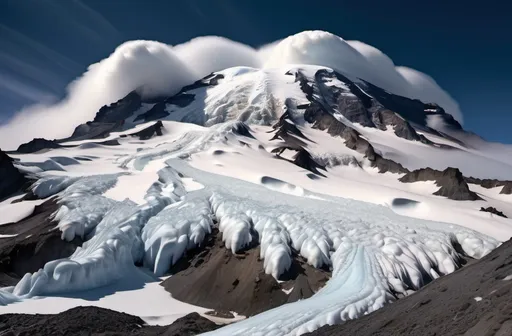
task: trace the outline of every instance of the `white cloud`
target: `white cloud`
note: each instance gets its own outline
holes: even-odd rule
[[[185,62],[199,79],[215,71],[219,71],[231,67],[236,66],[261,67],[261,62],[256,50],[248,46],[222,37],[212,36],[193,38],[191,41],[176,46],[172,49],[178,57]]]
[[[235,66],[266,67],[273,67],[291,63],[315,64],[330,67],[373,83],[391,92],[414,98],[437,102],[460,121],[461,116],[457,103],[428,76],[408,68],[395,67],[391,59],[375,48],[358,41],[346,41],[335,35],[319,31],[300,33],[257,49],[220,37],[201,37],[174,47],[154,41],[132,41],[122,44],[107,58],[90,66],[84,74],[68,86],[68,93],[65,99],[53,105],[34,105],[19,111],[7,125],[0,127],[0,146],[9,149],[14,149],[21,143],[29,141],[35,137],[43,137],[51,139],[69,136],[77,125],[92,119],[101,106],[109,104],[123,97],[134,89],[138,89],[145,95],[172,94],[177,92],[184,86],[212,72]]]
[[[268,55],[265,65],[267,67],[276,67],[291,63],[321,65],[332,68],[350,76],[363,79],[390,92],[411,98],[419,99],[425,102],[435,102],[442,106],[446,112],[452,114],[457,121],[462,122],[462,114],[456,101],[452,98],[441,88],[437,84],[431,77],[413,69],[402,67],[396,67],[391,59],[379,50],[360,41],[346,41],[336,35],[322,31],[306,31],[286,38],[276,45]]]

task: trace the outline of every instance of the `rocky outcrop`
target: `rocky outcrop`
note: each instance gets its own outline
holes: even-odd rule
[[[98,122],[90,121],[76,127],[71,137],[61,140],[64,141],[79,141],[89,139],[99,139],[107,137],[112,131],[121,131],[121,122],[112,123]]]
[[[285,160],[311,172],[320,176],[325,177],[321,170],[326,171],[325,167],[318,163],[307,150],[301,147],[282,146],[272,149],[271,153],[275,154],[277,158]],[[293,156],[289,159],[282,156],[285,151],[290,151],[294,152]]]
[[[455,130],[462,130],[462,126],[451,115],[446,113],[444,109],[436,104],[432,103],[425,103],[419,100],[405,97],[393,94],[368,82],[362,81],[364,84],[364,90],[378,101],[381,105],[387,109],[397,113],[411,123],[424,127],[425,129],[432,130],[427,124],[427,116],[435,115],[439,118],[449,127]]]
[[[87,335],[110,332],[125,333],[130,334],[140,330],[142,325],[144,325],[144,321],[138,317],[106,309],[95,307],[76,307],[61,313],[53,315],[47,314],[8,314],[0,315],[0,329],[3,335]]]
[[[437,186],[442,187],[433,195],[444,196],[453,200],[482,200],[475,192],[471,191],[464,177],[458,168],[449,167],[443,171],[436,170],[428,167],[426,168],[422,168],[408,173],[398,180],[405,183],[409,183],[421,181],[435,181]]]
[[[365,154],[366,158],[370,161],[372,167],[374,167],[378,169],[380,173],[384,173],[388,172],[398,174],[407,173],[410,171],[401,165],[401,164],[389,159],[383,158],[381,154],[375,153],[374,147],[370,145],[367,150]]]
[[[423,287],[415,293],[386,306],[372,313],[355,320],[348,321],[341,325],[323,327],[306,335],[315,336],[355,335],[362,336],[388,336],[405,335],[424,336],[443,335],[448,336],[469,335],[490,335],[501,336],[512,335],[512,281],[509,276],[512,272],[512,241],[508,241],[485,257],[468,265],[453,273],[442,277]]]
[[[156,135],[157,136],[162,136],[163,134],[162,132],[163,124],[160,120],[155,123],[138,132],[129,135],[140,138],[138,139],[141,140],[146,140],[150,139]]]
[[[442,187],[433,195],[443,196],[453,200],[481,200],[481,198],[474,192],[469,189],[469,187],[465,181],[461,172],[456,168],[448,168],[443,171],[443,173],[437,181],[437,184]]]
[[[493,207],[489,207],[485,208],[486,207],[481,207],[480,211],[484,212],[488,212],[504,218],[508,218],[504,213],[500,211]]]
[[[56,140],[49,140],[42,138],[36,138],[27,143],[21,144],[16,151],[19,153],[26,153],[24,154],[37,152],[44,149],[48,149],[59,148],[61,147],[57,142]]]
[[[312,123],[312,127],[321,130],[326,130],[331,136],[338,136],[344,139],[347,147],[365,155],[367,159],[371,162],[372,167],[378,168],[381,173],[389,172],[394,173],[405,173],[410,172],[400,164],[391,160],[383,158],[379,153],[376,153],[373,147],[367,140],[362,138],[359,132],[339,121],[331,115],[326,112],[320,104],[312,103],[306,109],[304,116],[307,122]]]
[[[221,326],[196,313],[191,313],[178,319],[169,326],[161,327],[145,327],[148,329],[148,333],[143,334],[145,335],[152,335],[175,336],[192,336],[197,335],[220,328]],[[163,334],[157,333],[161,330],[164,330]]]
[[[22,189],[26,182],[27,182],[25,177],[13,164],[14,160],[1,150],[0,151],[0,201],[6,198],[12,194]]]
[[[31,215],[15,223],[0,225],[0,235],[15,235],[17,236],[6,238],[0,238],[0,274],[8,275],[9,283],[0,283],[2,286],[13,285],[24,275],[29,272],[34,272],[40,269],[48,262],[56,259],[68,257],[76,250],[77,246],[81,246],[82,240],[76,237],[71,243],[61,239],[61,232],[56,228],[57,223],[52,220],[52,215],[58,208],[56,198],[52,198],[37,206]]]
[[[312,141],[307,138],[291,119],[289,111],[287,109],[282,115],[279,119],[277,123],[272,126],[273,130],[268,133],[274,133],[274,136],[269,141],[280,139],[287,143],[287,145],[292,146],[304,146],[307,144],[302,140]]]
[[[121,131],[125,120],[133,115],[142,105],[142,98],[136,91],[132,91],[128,95],[114,103],[101,107],[99,111],[96,114],[94,119],[76,127],[72,135],[66,139],[62,139],[59,141],[76,141],[90,139],[100,139],[108,136],[112,132],[117,131]]]
[[[133,115],[134,112],[142,106],[142,98],[135,90],[128,94],[128,95],[114,103],[110,105],[101,107],[95,116],[93,122],[102,123],[116,123],[129,117]]]
[[[310,153],[306,150],[302,148],[292,157],[292,163],[300,167],[310,171],[316,174],[321,176],[325,176],[324,174],[320,172],[320,170],[324,170],[325,172],[325,167],[322,166],[314,160]]]
[[[505,180],[489,179],[482,179],[471,177],[465,177],[466,182],[470,184],[477,184],[487,189],[489,189],[499,187],[503,187],[501,191],[500,190],[500,194],[512,194],[512,181]]]
[[[223,246],[221,235],[215,228],[207,238],[203,247],[190,251],[171,268],[171,276],[162,283],[165,289],[172,293],[173,297],[181,301],[219,311],[233,311],[243,315],[250,316],[298,299],[307,298],[324,285],[330,276],[328,271],[316,269],[310,266],[301,258],[295,258],[291,268],[281,276],[282,283],[278,283],[272,276],[264,273],[263,261],[259,257],[259,246],[253,245],[241,252],[234,254]],[[292,289],[288,295],[283,289]]]
[[[196,313],[192,313],[178,319],[169,326],[147,326],[141,318],[112,310],[91,306],[82,306],[73,308],[58,314],[8,314],[0,315],[0,334],[7,335],[97,335],[122,336],[126,335],[139,336],[191,336],[214,330],[220,326]]]
[[[178,107],[182,108],[187,106],[194,101],[196,95],[187,93],[180,93],[176,95],[168,98],[163,101],[156,103],[151,109],[146,112],[139,115],[133,120],[136,122],[142,120],[145,122],[154,121],[152,120],[162,119],[169,116],[171,114],[167,110],[167,105],[174,105]]]
[[[410,125],[408,121],[395,112],[385,109],[379,109],[372,114],[372,119],[377,128],[383,130],[387,130],[388,126],[392,127],[393,130],[396,136],[412,141],[419,141],[426,144],[432,145],[433,143],[425,137],[418,134],[414,128]]]

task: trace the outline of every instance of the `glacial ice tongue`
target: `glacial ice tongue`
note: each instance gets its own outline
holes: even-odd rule
[[[199,246],[217,224],[227,249],[234,253],[259,242],[264,271],[277,279],[289,268],[295,254],[301,255],[314,267],[326,266],[332,269],[332,279],[311,298],[282,306],[212,332],[207,335],[298,335],[325,325],[356,318],[373,311],[394,300],[399,294],[406,295],[441,275],[449,273],[460,267],[460,257],[453,246],[458,243],[468,256],[481,257],[498,245],[494,240],[464,228],[400,216],[385,207],[362,202],[323,195],[319,197],[305,197],[284,194],[262,186],[192,168],[186,161],[174,158],[184,150],[194,152],[197,146],[185,148],[177,142],[133,156],[130,160],[136,160],[144,154],[146,164],[154,159],[164,159],[167,167],[158,171],[158,179],[147,191],[144,204],[138,205],[129,200],[117,201],[108,199],[102,194],[116,183],[117,175],[100,175],[74,179],[52,177],[42,180],[34,190],[49,195],[57,193],[61,208],[55,217],[67,227],[73,222],[74,234],[81,234],[88,239],[71,257],[49,262],[40,271],[25,275],[18,286],[0,289],[0,303],[7,304],[36,296],[91,289],[113,283],[135,270],[135,264],[142,263],[157,275],[163,275],[189,249]],[[183,178],[192,179],[206,187],[188,192]],[[217,142],[234,135],[227,128],[217,133]],[[212,134],[197,133],[196,137],[212,139]]]

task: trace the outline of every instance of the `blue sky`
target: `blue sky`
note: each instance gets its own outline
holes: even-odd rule
[[[396,65],[404,65],[429,74],[459,102],[464,116],[464,127],[489,140],[512,143],[512,113],[508,97],[512,92],[512,45],[511,41],[512,23],[510,16],[512,5],[502,0],[491,0],[473,4],[463,1],[426,1],[386,0],[349,1],[339,0],[326,1],[296,0],[292,1],[206,0],[168,1],[158,0],[0,0],[0,121],[5,121],[24,105],[55,100],[64,96],[66,85],[86,70],[87,66],[106,57],[122,42],[135,39],[150,39],[172,44],[181,43],[200,35],[219,35],[254,46],[259,46],[304,30],[315,29],[326,30],[347,39],[356,39],[377,47],[393,59]]]

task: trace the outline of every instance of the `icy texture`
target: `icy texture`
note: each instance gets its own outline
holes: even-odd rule
[[[144,242],[144,265],[152,270],[158,276],[164,275],[171,265],[178,261],[186,250],[197,246],[202,243],[207,234],[211,233],[211,227],[213,224],[213,215],[211,211],[211,206],[207,200],[198,199],[190,202],[180,203],[173,204],[162,211],[156,216],[150,219],[144,228],[142,234],[142,239]]]
[[[54,219],[60,222],[58,226],[62,233],[62,239],[70,241],[79,236],[83,238],[101,221],[103,217],[117,202],[101,195],[116,184],[117,180],[117,175],[101,175],[97,176],[89,176],[80,178],[59,195],[59,201],[60,207],[56,214]]]
[[[104,211],[108,206],[100,204],[100,211],[105,213],[100,216],[93,216],[95,220],[100,219],[95,228],[91,238],[69,258],[52,261],[46,264],[44,268],[32,274],[26,274],[20,282],[13,288],[7,288],[2,291],[3,305],[16,300],[42,295],[90,289],[110,284],[133,271],[134,264],[142,259],[144,255],[143,243],[141,237],[142,229],[149,219],[169,204],[180,199],[184,189],[176,172],[168,168],[159,171],[159,180],[149,189],[146,197],[147,203],[140,206],[129,200],[121,202],[109,201],[109,209]],[[90,194],[105,192],[115,181],[115,175],[101,175],[81,178],[67,189],[60,196],[63,203],[70,202],[79,207],[89,203],[83,201],[92,197],[95,202],[98,196]],[[82,221],[82,227],[93,230],[85,224],[91,222],[89,217],[80,217]],[[74,200],[79,196],[82,201]],[[78,227],[80,222],[75,221]]]
[[[78,180],[79,180],[79,177],[55,176],[48,176],[38,179],[31,187],[33,193],[40,198],[45,198],[54,195],[63,190]]]
[[[154,148],[148,149],[142,152],[131,155],[121,159],[120,166],[124,168],[132,165],[137,170],[143,170],[146,165],[152,160],[160,158],[172,158],[177,157],[185,159],[196,153],[208,150],[213,145],[220,143],[238,143],[238,140],[244,140],[238,138],[236,132],[237,126],[242,125],[250,131],[250,127],[238,121],[231,121],[219,124],[204,129],[187,132],[174,142],[163,144]]]
[[[183,159],[210,149],[216,152],[215,144],[249,146],[255,144],[237,133],[237,122],[215,125],[211,129],[191,131],[173,141],[120,158],[123,167],[144,171],[155,166],[147,164],[154,160],[165,166],[158,171],[158,180],[153,183],[144,197],[145,203],[138,206],[130,200],[119,202],[102,195],[117,182],[118,174],[102,175],[75,178],[50,176],[40,179],[34,186],[34,193],[50,196],[57,193],[61,207],[55,216],[66,240],[80,234],[89,240],[70,257],[50,262],[35,274],[26,274],[17,286],[0,290],[0,302],[4,304],[37,296],[90,289],[114,283],[134,270],[135,264],[142,263],[157,275],[162,275],[189,249],[200,245],[216,221],[226,247],[234,253],[259,243],[265,272],[277,278],[290,267],[293,253],[299,253],[313,267],[332,267],[332,278],[325,287],[309,299],[282,306],[210,333],[216,335],[299,335],[325,324],[331,324],[355,318],[373,311],[394,300],[400,295],[406,295],[440,276],[460,268],[460,257],[454,246],[459,245],[468,256],[482,257],[496,247],[497,241],[464,228],[396,215],[388,208],[363,202],[317,194],[305,190],[297,196],[270,189],[269,184],[292,187],[283,181],[267,176],[258,178],[262,186],[194,169]],[[190,180],[205,187],[186,191]],[[247,147],[258,152],[262,149]],[[246,139],[247,145],[239,144]]]
[[[271,93],[270,84],[270,80],[268,72],[245,68],[228,69],[228,74],[231,78],[224,79],[220,85],[209,89],[205,109],[206,121],[204,126],[209,126],[229,120],[238,120],[250,123],[268,125],[270,121],[275,119],[274,113],[277,102]]]

